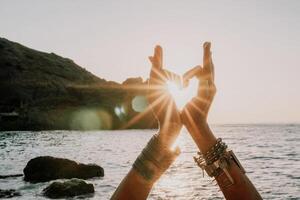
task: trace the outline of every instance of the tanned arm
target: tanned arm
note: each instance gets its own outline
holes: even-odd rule
[[[166,70],[162,70],[162,48],[158,45],[155,49],[154,56],[149,57],[152,64],[149,81],[148,100],[151,106],[153,112],[159,123],[160,128],[158,133],[154,135],[135,162],[132,168],[120,184],[111,198],[113,200],[143,200],[147,198],[154,184],[169,167],[180,152],[177,147],[173,152],[171,149],[171,145],[173,144],[181,130],[182,126],[180,115],[170,94],[166,91],[165,82],[168,80],[178,80],[179,76]]]
[[[204,155],[217,143],[217,139],[211,130],[207,122],[207,118],[208,112],[216,92],[216,88],[214,82],[214,67],[211,56],[210,43],[206,42],[204,46],[203,67],[199,66],[195,67],[184,75],[184,80],[188,82],[189,79],[195,76],[200,80],[199,84],[197,97],[193,98],[185,107],[181,115],[183,124],[185,125],[193,139],[197,145],[201,153]],[[230,159],[228,168],[227,169],[229,176],[223,171],[215,177],[218,184],[226,199],[231,200],[255,200],[262,199],[260,195],[243,170],[236,160]],[[229,179],[230,175],[234,183]]]

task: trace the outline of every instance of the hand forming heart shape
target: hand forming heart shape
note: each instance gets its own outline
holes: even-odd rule
[[[160,46],[155,47],[153,56],[149,56],[149,59],[152,65],[149,79],[148,96],[147,96],[153,112],[160,124],[166,125],[166,129],[168,124],[176,124],[180,125],[181,117],[181,113],[192,112],[196,105],[197,109],[201,109],[204,117],[209,107],[210,98],[215,95],[209,91],[211,87],[209,86],[214,86],[213,82],[214,78],[213,66],[211,58],[210,43],[205,43],[203,47],[204,48],[203,61],[203,67],[197,66],[188,71],[182,76],[180,76],[163,68],[163,52]],[[189,81],[196,76],[198,84],[192,83],[190,88],[189,86]],[[201,78],[204,82],[200,81]]]

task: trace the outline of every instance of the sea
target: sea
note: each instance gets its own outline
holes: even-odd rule
[[[94,178],[86,181],[94,184],[95,193],[91,195],[76,197],[72,199],[96,199],[105,200],[109,199],[121,181],[130,169],[134,161],[148,141],[158,130],[128,130],[106,131],[22,131],[0,132],[0,175],[17,174],[21,173],[29,160],[37,156],[52,156],[66,158],[85,163],[94,163],[103,167],[106,175],[101,178]],[[248,176],[264,199],[278,199],[291,200],[300,199],[300,125],[294,124],[241,124],[237,125],[212,125],[211,128],[217,137],[221,137],[236,154],[246,171]],[[197,148],[187,131],[183,129],[177,141],[182,152],[178,158],[154,186],[148,198],[152,200],[164,200],[173,199],[177,200],[220,199],[225,199],[214,180],[203,173],[201,169],[194,163],[193,158],[197,153]],[[42,190],[52,182],[32,184],[24,181],[22,177],[0,179],[0,189],[17,189],[22,195],[11,199],[46,199],[42,194]]]

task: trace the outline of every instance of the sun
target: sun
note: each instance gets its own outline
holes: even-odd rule
[[[188,87],[184,88],[173,81],[167,81],[166,84],[166,88],[169,93],[170,93],[174,100],[178,109],[182,110],[186,103],[194,97],[196,96],[197,92],[197,80],[193,79],[191,79],[189,84]]]

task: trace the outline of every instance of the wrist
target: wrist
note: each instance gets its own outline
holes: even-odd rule
[[[164,145],[166,144],[160,140],[162,139],[156,135],[154,135],[150,140],[147,145],[143,150],[136,160],[133,165],[133,167],[144,180],[149,182],[150,184],[155,182],[169,167],[173,162],[180,152],[178,148],[176,151],[171,151],[169,147]]]
[[[159,132],[167,132],[171,134],[172,133],[179,132],[181,129],[183,125],[181,124],[183,123],[177,122],[160,122],[159,125]]]
[[[131,171],[133,172],[133,173],[135,177],[135,179],[138,183],[139,184],[151,189],[157,180],[158,179],[149,179],[151,180],[145,179],[145,177],[134,167],[133,166]]]
[[[168,123],[167,125],[161,126],[158,132],[157,138],[158,136],[159,140],[163,146],[170,148],[176,140],[178,136],[179,135],[183,125],[182,124],[174,123]]]
[[[190,130],[189,131],[192,137],[197,145],[199,149],[202,153],[206,153],[216,142],[217,140],[210,128],[207,122],[202,122],[204,123],[198,123],[196,127],[195,125],[195,128]]]
[[[146,160],[142,161],[144,166],[141,169],[141,166],[137,166],[140,164],[137,164],[138,158],[133,165],[133,169],[136,173],[136,177],[137,176],[140,183],[147,186],[151,188],[155,183],[161,176],[163,174],[155,164],[148,160]]]

